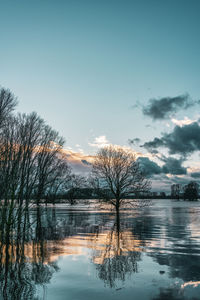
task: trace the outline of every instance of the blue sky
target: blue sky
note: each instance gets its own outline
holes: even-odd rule
[[[19,99],[18,111],[27,112],[36,111],[66,138],[66,145],[75,150],[82,149],[87,153],[95,151],[92,145],[96,137],[105,136],[109,142],[121,145],[128,145],[128,140],[139,136],[143,142],[150,140],[164,131],[169,131],[175,125],[170,121],[153,121],[142,113],[141,105],[146,105],[151,98],[173,97],[187,93],[196,101],[200,96],[200,61],[199,57],[200,49],[200,1],[170,0],[166,1],[156,0],[120,1],[74,0],[6,1],[0,0],[0,85],[11,89]],[[198,109],[193,107],[189,110],[177,112],[175,118],[182,119],[186,116],[191,119],[198,118]],[[136,103],[140,103],[140,107],[132,108]]]

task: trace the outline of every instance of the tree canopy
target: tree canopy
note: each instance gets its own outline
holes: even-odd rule
[[[92,170],[92,183],[98,196],[102,199],[109,202],[119,211],[120,206],[125,202],[126,198],[129,198],[137,193],[141,193],[146,192],[150,189],[150,181],[146,179],[140,168],[140,166],[133,151],[116,146],[110,145],[99,150],[94,160]]]

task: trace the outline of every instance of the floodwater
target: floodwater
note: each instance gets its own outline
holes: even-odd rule
[[[0,272],[0,280],[1,292],[0,299],[67,300],[86,300],[91,299],[100,300],[137,299],[141,300],[176,299],[182,300],[187,299],[200,299],[200,202],[190,202],[167,200],[155,200],[147,207],[122,212],[117,219],[114,212],[90,209],[90,211],[79,209],[69,209],[63,206],[34,209],[31,214],[30,219],[31,228],[29,232],[29,238],[24,237],[22,245],[15,243],[1,249]]]

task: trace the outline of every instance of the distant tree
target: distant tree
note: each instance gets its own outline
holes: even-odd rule
[[[160,192],[160,197],[162,198],[166,198],[166,193],[164,192]]]
[[[180,198],[180,192],[181,188],[180,184],[175,184],[171,185],[171,198],[178,199]]]
[[[80,198],[81,196],[81,190],[86,187],[86,181],[85,177],[84,177],[80,175],[75,174],[71,174],[71,175],[68,180],[66,185],[67,189],[67,198],[70,204],[72,205],[76,203],[77,198]]]
[[[141,170],[139,164],[136,160],[135,156],[131,150],[125,150],[124,148],[115,146],[110,146],[101,148],[95,157],[92,168],[92,172],[91,181],[96,193],[99,198],[112,204],[118,213],[122,204],[126,202],[127,204],[126,198],[133,197],[135,193],[145,192],[150,189],[150,181],[146,179]],[[129,204],[133,204],[133,201],[129,200]]]
[[[184,199],[187,200],[194,201],[192,200],[197,200],[198,198],[198,184],[194,181],[192,181],[184,187]]]

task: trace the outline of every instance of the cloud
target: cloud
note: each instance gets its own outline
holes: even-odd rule
[[[72,168],[72,169],[75,173],[84,174],[89,174],[89,173],[91,170],[91,163],[93,160],[93,156],[87,155],[81,152],[77,152],[73,151],[68,147],[67,149],[63,149],[63,155],[66,155],[66,158],[69,164]]]
[[[179,175],[186,174],[187,174],[187,168],[183,167],[182,164],[183,160],[182,159],[178,159],[170,157],[164,159],[165,163],[162,168],[163,172],[167,174]]]
[[[154,120],[160,120],[167,119],[176,112],[181,109],[186,109],[200,102],[196,101],[193,101],[188,94],[183,94],[185,95],[181,95],[174,97],[165,97],[157,99],[151,99],[149,100],[149,104],[147,106],[143,106],[143,114],[150,117]]]
[[[193,172],[195,173],[190,173],[190,176],[194,178],[200,178],[200,172]]]
[[[86,165],[91,166],[92,165],[91,162],[88,161],[84,159],[82,159],[81,162]]]
[[[107,146],[111,145],[110,144],[105,135],[101,135],[103,136],[96,137],[93,143],[89,143],[90,146],[100,148]]]
[[[186,118],[185,116],[183,120],[178,120],[174,118],[171,119],[172,123],[175,123],[173,124],[177,125],[181,127],[185,125],[189,125],[197,121],[198,120],[192,120],[187,117]]]
[[[152,149],[159,148],[165,145],[162,139],[163,138],[159,138],[155,137],[153,141],[146,142],[140,147],[143,147],[150,151],[151,153],[156,150],[154,150]]]
[[[140,141],[140,138],[133,138],[135,139],[130,139],[129,138],[128,143],[132,145],[136,145],[140,143],[141,139]]]
[[[151,160],[147,157],[139,157],[137,161],[138,161],[143,172],[146,176],[150,177],[153,175],[160,174],[164,173],[162,174],[180,175],[187,174],[187,168],[186,168],[182,166],[183,160],[170,157],[164,157],[162,160],[164,161],[164,165],[162,167],[158,165],[158,164]]]
[[[177,184],[184,185],[188,184],[191,180],[192,179],[188,177],[184,177],[174,176],[171,178],[171,184]]]
[[[140,101],[135,101],[137,102],[130,107],[133,109],[141,108],[142,107],[142,103],[141,105]]]
[[[145,175],[149,177],[150,177],[155,174],[159,174],[162,173],[162,170],[160,166],[154,162],[152,161],[147,157],[140,157],[136,160],[139,162],[140,167],[144,174]]]
[[[174,129],[170,134],[164,133],[161,138],[154,138],[154,140],[149,142],[144,143],[144,145],[141,145],[150,151],[160,147],[164,147],[168,149],[170,154],[179,154],[183,156],[186,156],[198,150],[200,150],[200,128],[199,123],[195,122],[188,125],[185,125],[181,127],[176,125]]]

